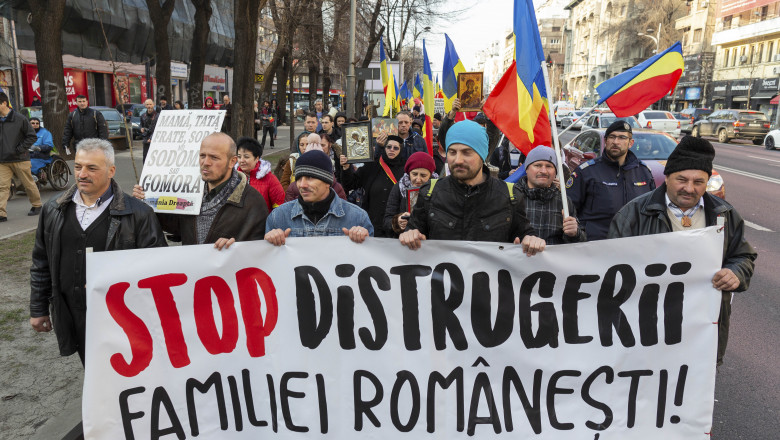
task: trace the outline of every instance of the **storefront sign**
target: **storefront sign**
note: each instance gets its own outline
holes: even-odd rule
[[[778,89],[778,78],[771,78],[767,79],[763,79],[760,84],[759,90],[762,91],[766,91],[770,92],[777,91]]]
[[[690,87],[685,89],[685,100],[699,100],[701,97],[701,88],[699,87]]]
[[[718,19],[729,16],[737,15],[745,11],[774,3],[778,0],[722,0],[719,5],[719,10],[717,16]]]
[[[206,65],[205,68],[203,86],[203,91],[212,91],[231,92],[225,88],[228,82],[232,85],[232,76],[233,74],[232,69],[227,69],[228,77],[225,77],[226,69],[222,67],[210,66]]]
[[[57,89],[55,84],[42,84],[38,72],[37,65],[25,64],[23,68],[24,81],[23,85],[24,89],[24,103],[26,107],[30,105],[35,96],[42,101],[56,100],[57,96]],[[69,109],[72,110],[76,108],[76,97],[80,95],[88,96],[87,75],[85,71],[66,68],[64,70],[64,81],[66,97]]]
[[[187,64],[171,62],[171,77],[176,78],[188,78],[187,71]]]

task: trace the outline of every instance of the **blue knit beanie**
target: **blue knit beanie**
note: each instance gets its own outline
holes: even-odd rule
[[[527,156],[525,161],[523,165],[527,168],[529,166],[533,163],[539,161],[547,161],[553,164],[557,169],[557,157],[554,149],[546,146],[540,145],[532,149]]]
[[[456,123],[450,127],[446,134],[446,148],[448,149],[450,145],[457,143],[466,145],[476,151],[483,161],[487,161],[487,157],[489,149],[488,144],[488,136],[485,128],[481,126],[477,123],[469,120],[465,120]]]

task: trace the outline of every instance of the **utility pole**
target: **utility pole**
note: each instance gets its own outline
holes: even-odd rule
[[[345,107],[348,118],[352,117],[356,117],[355,100],[356,85],[355,68],[355,50],[356,28],[356,0],[350,0],[350,18],[349,41],[349,58],[347,80],[347,93]]]

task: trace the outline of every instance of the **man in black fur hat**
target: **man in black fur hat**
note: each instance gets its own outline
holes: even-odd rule
[[[608,238],[636,236],[688,230],[721,224],[726,234],[722,267],[712,278],[713,286],[722,292],[722,297],[719,321],[719,332],[717,364],[721,366],[727,342],[730,317],[732,292],[747,291],[755,266],[756,252],[744,237],[744,220],[730,204],[706,192],[707,183],[712,173],[712,163],[715,156],[715,150],[709,141],[687,136],[678,145],[669,157],[664,171],[665,183],[653,191],[631,201],[618,211],[611,222]]]

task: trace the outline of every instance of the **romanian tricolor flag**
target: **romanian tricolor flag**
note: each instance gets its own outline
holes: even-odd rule
[[[453,100],[457,98],[457,78],[458,74],[466,70],[459,57],[452,42],[445,32],[445,37],[446,41],[442,72],[444,100],[444,107],[445,113],[451,112]]]
[[[433,132],[432,115],[434,107],[434,91],[433,78],[425,43],[423,39],[423,75],[422,79],[423,99],[423,106],[425,110],[425,120],[423,126],[423,135],[426,142],[429,154],[433,155],[433,143],[432,136]]]
[[[406,105],[408,101],[412,96],[411,92],[408,87],[408,80],[402,84],[399,90],[399,98],[401,101],[401,105]]]
[[[516,147],[527,155],[533,147],[540,145],[551,146],[552,140],[549,116],[549,106],[541,63],[545,60],[533,5],[531,0],[515,0],[514,11],[515,61],[495,86],[483,107],[485,113]]]
[[[388,75],[389,79],[386,89],[385,98],[385,105],[383,113],[383,116],[388,117],[392,117],[400,111],[399,92],[392,69],[388,69],[389,71]]]
[[[380,40],[379,44],[380,48],[380,68],[381,78],[383,86],[383,92],[386,96],[389,80],[388,69],[383,40],[383,36],[380,36]]]
[[[681,43],[678,41],[665,51],[650,58],[638,65],[618,75],[599,84],[596,89],[600,96],[599,104],[606,103],[616,116],[623,117],[635,114],[645,109],[675,89],[677,83],[683,72],[684,66]]]
[[[423,90],[423,86],[420,77],[419,73],[418,73],[416,74],[415,75],[415,80],[413,90],[413,98],[418,99],[422,99]]]

